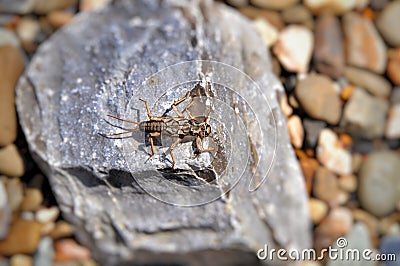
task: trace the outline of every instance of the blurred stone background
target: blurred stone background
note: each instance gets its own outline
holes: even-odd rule
[[[284,85],[286,93],[282,99],[281,106],[286,117],[292,144],[295,149],[302,170],[309,195],[310,218],[313,222],[314,246],[318,251],[333,244],[339,236],[345,236],[353,248],[370,248],[379,252],[400,252],[400,86],[400,1],[376,0],[321,1],[302,0],[230,0],[225,2],[251,20],[265,42],[258,44],[273,54],[274,71]],[[14,92],[17,81],[39,44],[47,39],[54,31],[70,22],[76,14],[107,4],[104,0],[82,0],[24,1],[0,0],[0,160],[0,265],[97,265],[88,249],[76,241],[73,227],[63,220],[47,181],[30,156],[27,145],[18,124],[14,103]],[[357,262],[325,261],[305,261],[302,265],[367,265]],[[398,260],[381,265],[400,265]]]

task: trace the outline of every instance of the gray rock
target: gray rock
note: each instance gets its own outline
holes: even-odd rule
[[[2,0],[0,3],[0,11],[7,13],[14,13],[25,14],[33,12],[43,14],[47,13],[53,10],[67,8],[65,7],[71,6],[77,2],[76,0],[55,0],[51,1],[41,0]]]
[[[387,260],[385,261],[383,265],[388,266],[397,266],[400,255],[400,236],[396,235],[394,236],[384,236],[381,241],[380,244],[379,250],[380,254],[384,254],[387,256]],[[393,256],[394,255],[396,259],[394,261]]]
[[[398,177],[398,174],[400,170],[400,157],[396,152],[387,150],[379,151],[371,153],[363,163],[360,170],[359,179],[359,186],[358,195],[362,206],[368,211],[376,216],[384,216],[392,212],[400,201],[400,181]]]
[[[372,260],[368,260],[363,258],[363,251],[367,250],[371,250],[370,257],[374,259],[373,247],[371,243],[367,226],[363,222],[359,222],[354,225],[352,230],[343,238],[339,238],[332,248],[339,250],[339,253],[332,253],[337,255],[340,254],[340,250],[344,254],[351,254],[347,256],[352,256],[353,253],[355,259],[349,258],[350,259],[344,258],[345,259],[336,258],[328,259],[326,266],[372,266],[376,263]],[[360,252],[352,252],[357,250]]]
[[[357,86],[361,87],[365,89],[373,95],[381,97],[386,98],[390,95],[391,91],[391,86],[390,82],[383,77],[372,72],[362,69],[354,67],[348,66],[344,68],[344,74],[347,79],[353,84]]]
[[[386,120],[386,114],[388,110],[388,102],[384,99],[372,96],[362,89],[357,88],[352,95],[345,107],[341,123],[341,126],[355,137],[362,137],[370,139],[382,137],[384,132]]]
[[[376,23],[378,29],[382,35],[386,42],[388,42],[391,46],[395,46],[395,47],[400,45],[400,29],[395,25],[399,25],[400,21],[400,1],[397,0],[387,4],[378,17]]]
[[[310,245],[310,237],[306,195],[300,170],[289,141],[285,120],[279,109],[276,95],[284,90],[271,73],[271,62],[251,24],[229,8],[206,1],[135,1],[121,0],[95,12],[81,14],[70,24],[41,45],[17,88],[17,106],[22,126],[34,157],[48,177],[64,217],[74,225],[79,240],[91,249],[95,258],[106,265],[140,264],[219,265],[255,265],[259,263],[255,253],[265,245],[301,249]],[[162,154],[169,151],[167,146],[156,147],[156,156],[147,162],[149,148],[144,139],[126,138],[114,140],[102,137],[98,133],[111,133],[116,131],[106,120],[108,114],[144,121],[147,113],[139,97],[147,99],[154,115],[162,115],[172,102],[180,97],[197,82],[199,73],[209,74],[216,94],[214,109],[210,114],[212,126],[223,120],[221,152],[207,169],[212,156],[207,153],[194,160],[187,160],[188,156],[193,155],[192,142],[179,144],[174,152],[177,162],[175,171],[170,170],[170,161]],[[271,112],[257,90],[234,68],[208,61],[194,61],[194,65],[185,63],[157,72],[173,64],[196,59],[210,59],[232,65],[250,75],[268,96]],[[249,193],[249,183],[257,156],[264,172],[256,175],[261,181],[273,159],[267,182],[253,192]],[[248,103],[249,107],[223,84],[230,79],[235,89]],[[220,197],[226,186],[235,184],[230,178],[243,173],[230,193]],[[257,123],[255,116],[261,111],[263,120]],[[240,125],[240,119],[248,129],[249,137]],[[200,178],[216,179],[212,184]],[[188,85],[179,85],[185,77]],[[250,147],[258,154],[250,156]],[[119,126],[127,124],[108,121]],[[276,158],[274,151],[275,142],[277,146]],[[229,166],[223,174],[224,164]]]

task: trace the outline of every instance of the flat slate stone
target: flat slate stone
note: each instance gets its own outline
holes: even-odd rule
[[[75,227],[78,240],[91,249],[95,258],[104,265],[160,264],[189,265],[252,265],[263,264],[256,257],[256,252],[266,244],[271,248],[281,247],[302,249],[311,245],[306,193],[299,167],[289,140],[285,119],[279,110],[278,97],[284,91],[271,70],[271,61],[257,34],[248,21],[230,8],[207,1],[138,1],[122,0],[113,2],[103,9],[78,15],[73,22],[56,33],[39,48],[17,88],[17,106],[22,127],[34,157],[49,179],[63,215]],[[217,144],[221,153],[206,153],[193,160],[187,158],[193,154],[192,141],[179,144],[174,151],[177,162],[174,172],[170,169],[171,163],[167,146],[157,146],[155,157],[147,161],[150,146],[145,139],[124,138],[114,139],[102,137],[97,133],[113,133],[119,129],[109,124],[123,127],[128,124],[108,118],[107,114],[141,121],[146,120],[146,111],[140,97],[147,100],[153,115],[160,116],[165,113],[171,103],[204,78],[189,80],[184,84],[178,83],[187,78],[202,74],[209,79],[215,94],[214,108],[210,114],[213,131],[225,133]],[[261,95],[261,91],[268,98],[269,106]],[[261,185],[263,178],[267,173],[269,178]],[[187,62],[170,68],[164,68],[182,62]],[[247,73],[254,83],[240,71]],[[227,84],[238,85],[228,88]]]

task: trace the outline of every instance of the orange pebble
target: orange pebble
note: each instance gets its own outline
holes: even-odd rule
[[[54,246],[55,248],[55,261],[59,262],[63,262],[89,259],[91,255],[90,251],[86,248],[82,246],[77,243],[72,239],[63,239],[55,242]]]
[[[351,85],[347,85],[349,86],[344,87],[341,92],[341,95],[340,95],[342,99],[346,101],[350,98],[353,93],[355,89],[355,87]]]
[[[370,20],[374,20],[375,18],[375,13],[372,8],[368,7],[366,8],[362,11],[363,18],[364,17]]]
[[[348,134],[344,133],[339,135],[339,140],[343,147],[345,148],[349,148],[353,143],[352,137]]]

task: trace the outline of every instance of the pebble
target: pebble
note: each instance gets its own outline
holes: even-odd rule
[[[226,0],[226,2],[230,5],[234,6],[235,7],[240,7],[247,6],[249,4],[248,1],[249,0]],[[95,1],[91,1],[94,2],[98,2],[97,0]]]
[[[391,104],[400,104],[400,87],[394,87],[392,91],[392,93],[390,99]]]
[[[333,248],[343,251],[343,254],[354,254],[351,250],[360,250],[360,259],[349,260],[343,259],[332,258],[328,258],[326,266],[349,266],[347,265],[356,266],[374,266],[376,261],[364,259],[362,251],[367,250],[373,250],[373,248],[369,238],[367,227],[361,222],[359,222],[354,225],[352,229],[344,238],[346,241],[344,246],[342,246],[343,242],[341,241],[342,239],[338,240],[333,244]],[[373,257],[370,253],[371,258]]]
[[[306,188],[308,193],[310,193],[312,189],[313,181],[316,169],[320,166],[319,165],[318,161],[313,158],[309,158],[308,157],[304,158],[301,158],[300,161],[300,166],[302,170],[303,175],[305,179]]]
[[[316,145],[318,140],[319,135],[321,130],[326,127],[327,124],[323,121],[313,120],[305,118],[303,121],[303,124],[305,132],[305,143],[311,148],[315,148]]]
[[[41,14],[46,14],[50,12],[50,11],[63,9],[77,4],[77,0],[54,0],[50,1],[44,0],[34,0],[35,4],[33,9],[34,13]]]
[[[372,94],[376,96],[385,98],[389,96],[391,92],[391,86],[390,82],[383,77],[367,70],[364,70],[356,67],[346,66],[344,70],[344,76],[353,84],[357,86],[365,89]]]
[[[99,8],[108,4],[112,0],[80,0],[79,3],[79,10],[82,11],[87,11],[91,10],[95,8]],[[237,3],[240,2],[247,2],[247,0],[246,1],[242,0],[233,0],[233,1]],[[230,1],[232,2],[232,0]]]
[[[89,259],[91,254],[89,250],[86,248],[76,243],[74,240],[70,239],[62,239],[55,242],[55,261],[58,262],[62,262],[76,260],[82,260]]]
[[[352,157],[349,151],[341,147],[337,135],[330,129],[327,128],[322,130],[319,136],[317,151],[317,159],[327,168],[333,172],[339,175],[347,175],[352,173]]]
[[[338,196],[340,191],[338,181],[338,179],[331,171],[324,167],[319,167],[316,172],[314,180],[313,193],[315,197],[324,201],[330,204],[336,200]]]
[[[24,60],[18,47],[8,45],[0,47],[0,122],[0,147],[8,145],[15,141],[17,134],[17,121],[15,107],[15,86],[24,68]]]
[[[358,186],[358,181],[356,176],[354,175],[344,175],[339,177],[338,182],[339,186],[341,189],[350,193],[355,192]]]
[[[55,227],[55,223],[53,221],[49,221],[51,222],[42,223],[42,229],[41,233],[42,235],[46,235],[46,236],[50,234],[54,229]]]
[[[290,7],[298,3],[300,1],[298,0],[250,0],[251,4],[252,4],[259,7],[269,9],[282,10]]]
[[[393,0],[370,0],[370,4],[369,5],[373,10],[380,11],[391,1]]]
[[[304,3],[313,13],[318,14],[329,13],[339,15],[343,14],[353,9],[362,9],[368,4],[368,0],[304,0]]]
[[[16,30],[16,32],[25,50],[30,51],[34,51],[36,47],[35,40],[41,29],[40,23],[35,19],[32,17],[23,17],[17,25]]]
[[[280,105],[282,113],[287,117],[289,117],[293,112],[293,108],[289,105],[288,100],[286,93],[283,93],[281,98],[280,101]]]
[[[310,198],[309,201],[309,205],[310,215],[311,221],[315,224],[319,224],[321,220],[325,217],[328,212],[328,206],[324,201],[314,198]]]
[[[343,18],[343,23],[344,33],[346,41],[347,59],[347,64],[363,68],[365,68],[380,74],[384,72],[386,68],[387,57],[385,44],[371,21],[357,13],[354,12],[346,14]]]
[[[15,254],[17,255],[13,255],[10,259],[10,266],[31,266],[33,265],[33,261],[31,256],[26,255],[22,254]]]
[[[39,189],[35,188],[27,188],[25,192],[25,195],[23,200],[21,204],[21,210],[24,211],[35,211],[39,208],[43,201],[43,197],[42,193]]]
[[[69,237],[72,236],[73,232],[73,229],[71,225],[64,221],[60,221],[56,223],[55,227],[52,232],[50,232],[49,236],[53,239],[57,239],[65,237]]]
[[[344,109],[344,114],[342,118],[341,127],[354,136],[368,139],[379,138],[383,136],[385,128],[387,110],[389,106],[387,101],[381,98],[369,95],[364,89],[356,88],[346,105]]]
[[[305,73],[307,72],[312,53],[314,42],[313,35],[311,31],[307,28],[303,26],[297,25],[288,26],[280,32],[278,40],[274,46],[273,51],[276,56],[285,69],[292,72],[296,72]]]
[[[354,209],[353,211],[352,209],[353,219],[356,221],[362,222],[366,225],[368,229],[371,242],[375,247],[378,243],[379,224],[379,220],[375,217],[369,213],[361,209]]]
[[[359,153],[353,153],[352,156],[352,171],[353,173],[357,173],[359,170],[361,166],[363,159],[362,155]]]
[[[261,9],[250,6],[246,6],[246,7],[239,8],[239,10],[242,14],[251,19],[261,18],[266,20],[277,29],[280,30],[284,28],[284,23],[282,19],[280,14],[278,12],[269,10],[267,9]]]
[[[44,224],[44,223],[53,222],[58,218],[60,212],[58,208],[56,206],[52,206],[54,207],[39,209],[36,213],[36,217],[35,217],[37,221]]]
[[[385,261],[385,266],[396,266],[400,265],[398,264],[400,256],[400,236],[398,235],[396,236],[386,236],[382,238],[379,250],[381,254],[395,254],[396,260],[388,261],[390,260]]]
[[[253,24],[259,33],[266,47],[270,47],[277,41],[278,37],[278,30],[266,20],[261,18],[256,18],[253,22]]]
[[[388,113],[388,119],[385,132],[385,137],[389,139],[399,139],[400,137],[400,103],[391,106]]]
[[[334,207],[329,213],[326,218],[322,220],[320,224],[316,227],[314,235],[314,245],[317,251],[319,251],[323,248],[330,246],[337,238],[346,234],[352,229],[353,225],[353,221],[352,214],[350,210],[344,207]]]
[[[5,239],[0,241],[0,254],[7,256],[22,253],[27,254],[31,254],[36,251],[38,245],[41,237],[41,227],[40,223],[33,221],[18,219],[12,223],[10,227],[9,233]]]
[[[297,148],[301,148],[303,144],[304,136],[304,131],[303,127],[302,122],[299,116],[295,115],[292,115],[288,120],[287,124],[291,142],[294,147]]]
[[[0,240],[4,238],[7,234],[9,226],[11,219],[11,214],[10,209],[7,203],[7,192],[5,187],[2,181],[0,179]]]
[[[400,48],[395,48],[397,49],[390,49],[388,52],[388,53],[387,74],[391,82],[395,85],[400,85],[400,75],[397,74],[400,72]]]
[[[307,27],[308,28],[312,29],[314,26],[314,21],[312,15],[308,9],[302,5],[295,5],[282,11],[282,18],[286,24],[300,24]]]
[[[56,29],[57,29],[69,23],[70,23],[74,16],[74,14],[65,11],[59,10],[54,10],[56,11],[51,11],[47,16],[47,20],[52,27]]]
[[[345,55],[343,41],[343,35],[340,23],[339,18],[329,14],[323,14],[317,18],[316,22],[315,31],[315,46],[314,53],[313,57],[316,69],[321,73],[329,76],[335,79],[341,76],[342,74],[345,62]]]
[[[38,249],[34,256],[34,265],[47,266],[52,266],[55,253],[53,245],[53,240],[49,237],[46,237],[42,238],[39,244]]]
[[[325,121],[330,124],[336,124],[339,122],[341,114],[341,102],[340,98],[338,94],[335,90],[333,82],[326,76],[317,74],[311,74],[305,78],[299,81],[295,89],[295,94],[297,99],[305,111],[310,117],[321,120]]]
[[[377,28],[387,43],[388,43],[392,46],[400,46],[400,28],[395,26],[400,24],[400,1],[397,0],[387,4],[378,17],[376,21]]]
[[[14,144],[10,144],[10,145],[0,149],[0,174],[3,174],[12,177],[19,177],[23,175],[25,170],[24,167],[24,162],[17,148]]]
[[[23,199],[23,185],[19,178],[9,178],[11,179],[7,179],[6,183],[7,199],[9,208],[10,206],[11,211],[15,211],[18,210]]]
[[[383,150],[381,151],[375,151],[368,155],[367,159],[363,163],[360,170],[358,196],[362,207],[375,216],[381,217],[389,214],[394,211],[400,200],[400,180],[397,175],[400,171],[400,157],[396,152],[388,150]]]
[[[10,46],[19,47],[20,45],[19,39],[18,38],[14,32],[4,28],[0,27],[0,47],[3,46],[9,45]],[[1,63],[1,59],[0,61]]]

